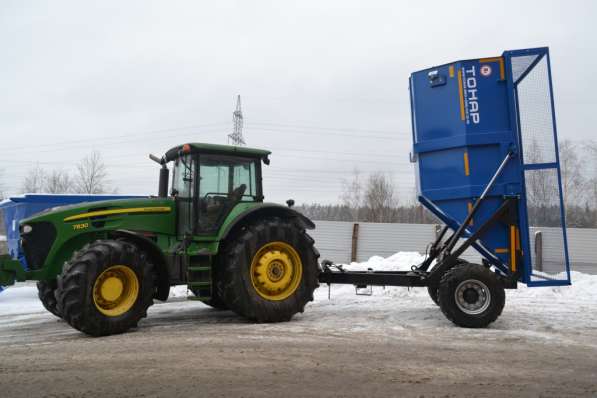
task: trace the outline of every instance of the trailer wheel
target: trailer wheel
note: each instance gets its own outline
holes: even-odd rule
[[[502,312],[505,302],[505,294],[504,289],[494,272],[483,266],[469,263],[457,265],[446,272],[441,279],[438,294],[440,308],[446,317],[454,323],[462,327],[477,328],[485,327],[497,319]]]
[[[58,279],[58,287],[56,293],[58,309],[69,324],[76,329],[93,336],[99,336],[122,333],[137,325],[138,321],[147,315],[147,308],[153,304],[154,286],[154,278],[153,265],[137,247],[129,242],[112,240],[100,240],[88,245],[74,255],[71,261],[66,265]]]
[[[435,285],[430,285],[428,286],[427,287],[428,293],[433,302],[437,305],[439,305],[438,292],[439,288]]]
[[[427,287],[428,293],[430,297],[435,304],[439,306],[439,300],[438,295],[439,287],[439,283],[435,283],[437,284],[432,284],[428,286]],[[453,266],[459,265],[462,264],[467,264],[467,262],[466,261],[458,258]]]
[[[220,296],[231,310],[244,317],[259,322],[275,322],[288,321],[298,312],[303,312],[306,304],[313,299],[313,293],[318,284],[319,267],[317,262],[318,254],[314,247],[314,242],[303,229],[290,221],[278,218],[267,218],[254,222],[242,230],[224,247],[222,262],[224,269],[221,282],[218,286]]]
[[[44,308],[57,317],[61,318],[61,315],[57,308],[57,301],[55,296],[55,292],[57,287],[57,283],[56,279],[53,279],[45,281],[37,281],[38,296]]]

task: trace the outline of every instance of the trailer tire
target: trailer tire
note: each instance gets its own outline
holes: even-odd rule
[[[313,292],[319,286],[318,282],[319,266],[317,260],[319,254],[315,248],[313,239],[308,236],[304,229],[290,220],[274,217],[255,221],[239,230],[224,247],[220,264],[223,268],[222,277],[218,287],[219,293],[228,307],[239,315],[257,322],[276,322],[289,321],[297,312],[303,312],[306,304],[313,299]]]
[[[57,301],[55,296],[55,292],[57,287],[57,283],[56,279],[53,279],[45,281],[37,281],[38,296],[44,308],[57,317],[62,318],[60,313],[57,308]]]
[[[137,325],[138,321],[147,315],[147,308],[153,304],[154,289],[154,268],[145,253],[129,242],[117,240],[99,240],[85,246],[82,250],[74,254],[72,259],[67,263],[58,279],[58,286],[56,293],[58,308],[64,319],[74,328],[92,336],[101,336],[122,333]]]
[[[496,320],[502,312],[505,302],[505,293],[502,285],[494,273],[489,268],[475,264],[466,263],[457,265],[446,272],[441,279],[438,293],[439,305],[445,316],[456,325],[469,328],[480,328],[485,327]]]
[[[429,285],[428,287],[427,285],[427,290],[430,297],[435,304],[439,306],[438,292],[439,288],[435,285]]]
[[[435,304],[439,306],[439,300],[438,295],[439,287],[439,283],[434,283],[436,284],[431,284],[427,287],[428,293],[430,297]],[[455,263],[450,269],[457,265],[463,264],[467,264],[466,260],[459,259],[457,259]]]

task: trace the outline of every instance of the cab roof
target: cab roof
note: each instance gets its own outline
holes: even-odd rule
[[[228,155],[235,155],[260,158],[267,164],[268,155],[270,155],[271,151],[253,148],[227,145],[223,145],[202,143],[189,143],[174,147],[167,151],[165,157],[167,161],[173,160],[183,153],[195,153],[199,152],[204,153]]]

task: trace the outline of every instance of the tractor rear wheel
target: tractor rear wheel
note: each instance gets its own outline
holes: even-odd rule
[[[223,269],[221,282],[218,286],[220,296],[231,310],[251,320],[259,322],[274,322],[289,321],[297,312],[303,312],[306,304],[313,299],[313,292],[318,286],[319,265],[316,259],[320,256],[314,247],[314,241],[306,234],[305,230],[289,220],[278,218],[266,218],[252,223],[239,232],[225,247],[221,257]]]
[[[467,263],[457,265],[446,272],[441,279],[438,295],[440,308],[446,317],[455,324],[463,327],[474,328],[485,327],[497,319],[502,312],[505,302],[505,293],[502,285],[493,271],[486,267],[481,265]]]
[[[70,262],[66,265],[58,279],[58,287],[56,293],[58,309],[69,324],[76,329],[93,336],[98,336],[122,333],[137,325],[138,321],[147,315],[147,308],[153,304],[154,288],[154,275],[153,266],[144,253],[131,243],[113,240],[99,240],[88,245],[74,255]]]
[[[61,318],[61,315],[57,308],[57,301],[55,296],[55,292],[57,287],[57,283],[56,279],[53,279],[45,281],[37,281],[38,296],[44,308],[57,317]]]

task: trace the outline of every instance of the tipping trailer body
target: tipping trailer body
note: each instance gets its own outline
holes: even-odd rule
[[[461,238],[469,237],[481,228],[508,198],[516,199],[515,214],[509,223],[498,222],[486,230],[472,245],[487,261],[505,274],[509,271],[517,273],[518,280],[531,286],[571,284],[568,255],[549,54],[548,47],[504,52],[500,57],[475,59],[455,62],[415,72],[410,76],[413,146],[413,159],[416,163],[418,200],[450,227],[456,230],[464,222],[502,161],[511,153],[511,158],[500,173],[463,232]],[[529,227],[557,227],[559,232],[548,236],[550,245],[561,249],[559,255],[539,259]]]
[[[412,266],[410,271],[348,271],[328,260],[323,261],[319,281],[325,283],[353,284],[371,295],[371,285],[426,286],[430,296],[448,319],[459,326],[476,328],[487,326],[499,317],[505,305],[504,289],[516,288],[519,282],[532,286],[570,285],[570,274],[549,54],[547,47],[503,52],[503,56],[459,61],[412,73],[409,80],[413,143],[411,160],[415,165],[418,200],[445,224],[429,247],[423,262]],[[531,235],[530,227],[550,227],[550,234],[545,234],[550,246],[562,249],[544,256]],[[471,246],[482,255],[482,264],[473,264],[460,257]]]

